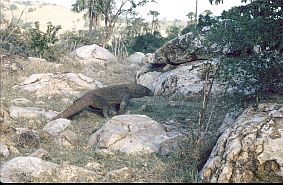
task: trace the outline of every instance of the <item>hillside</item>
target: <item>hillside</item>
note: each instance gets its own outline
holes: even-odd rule
[[[30,26],[36,21],[39,21],[41,29],[45,31],[46,29],[46,24],[50,21],[54,25],[61,25],[62,29],[58,33],[62,33],[68,30],[70,31],[75,30],[88,29],[85,27],[84,13],[77,13],[73,12],[69,9],[58,5],[41,3],[37,2],[29,3],[20,3],[16,2],[10,3],[8,1],[4,0],[1,7],[4,18],[10,20],[13,16],[18,19],[23,11],[20,23]]]

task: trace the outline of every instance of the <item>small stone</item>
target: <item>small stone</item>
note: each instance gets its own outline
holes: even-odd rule
[[[10,155],[10,152],[7,146],[3,144],[0,143],[0,156],[2,156],[6,157]]]
[[[43,131],[43,136],[47,136],[48,137],[47,135],[54,136],[52,137],[56,136],[67,128],[71,123],[71,121],[67,119],[60,118],[55,120],[54,120],[50,122],[46,125],[45,126],[42,131]]]
[[[101,164],[97,162],[90,162],[86,164],[85,167],[86,169],[93,170],[97,169],[101,167]]]
[[[124,179],[128,178],[132,176],[132,172],[130,168],[126,167],[122,168],[117,170],[111,171],[107,173],[107,176],[110,176],[111,178]]]
[[[43,149],[39,149],[29,155],[29,157],[36,157],[42,159],[46,158],[48,155],[48,151]]]

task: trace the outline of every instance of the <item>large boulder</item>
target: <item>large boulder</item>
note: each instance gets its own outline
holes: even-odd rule
[[[204,37],[200,35],[196,35],[192,33],[188,33],[184,35],[183,35],[171,40],[163,45],[163,46],[155,51],[154,55],[154,59],[151,64],[162,64],[164,65],[169,64],[173,64],[177,65],[182,63],[186,63],[194,60],[206,58],[205,55],[207,52],[207,50],[202,44],[204,40]]]
[[[104,61],[115,58],[115,56],[110,52],[106,49],[99,46],[95,44],[91,44],[93,45],[88,45],[77,48],[71,55],[75,55],[80,58],[83,59],[93,59],[93,58],[101,60],[106,60]]]
[[[136,82],[149,88],[153,91],[155,95],[160,96],[170,96],[175,94],[179,94],[189,96],[195,95],[201,93],[203,89],[205,81],[203,78],[203,65],[209,62],[214,65],[216,61],[199,61],[192,64],[187,64],[179,65],[176,69],[170,70],[164,73],[155,71],[150,71],[150,68],[144,72],[140,72],[137,76]],[[221,91],[221,86],[215,82],[212,88],[212,94],[219,94]]]
[[[247,109],[237,118],[236,122],[221,135],[211,154],[209,159],[204,166],[200,173],[202,182],[224,182],[228,183],[233,182],[283,182],[283,105],[274,103],[264,103],[255,108],[252,107]]]
[[[27,91],[35,93],[36,95],[40,97],[41,96],[58,94],[62,95],[79,95],[79,91],[76,90],[90,89],[94,89],[103,86],[100,82],[95,80],[80,73],[79,74],[71,73],[42,73],[40,74],[33,74],[25,79],[20,85],[17,85],[12,88],[17,89],[18,89]]]
[[[85,64],[94,63],[102,65],[106,65],[105,61],[113,60],[117,58],[110,52],[106,49],[99,46],[95,44],[91,44],[93,45],[86,45],[78,48],[74,51],[70,53],[71,58],[78,60],[80,63]]]
[[[98,131],[93,134],[89,140],[89,146],[97,151],[106,149],[110,152],[121,152],[134,155],[137,155],[145,153],[149,153],[158,152],[161,143],[169,138],[163,128],[159,123],[144,115],[120,115],[114,117],[103,125]]]

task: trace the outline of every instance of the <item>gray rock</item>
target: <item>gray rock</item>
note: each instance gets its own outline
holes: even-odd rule
[[[133,173],[130,168],[126,167],[116,170],[111,171],[107,173],[107,177],[108,176],[115,179],[125,179],[133,175]]]
[[[100,82],[96,81],[91,78],[84,75],[80,73],[79,74],[71,73],[42,73],[40,74],[34,74],[28,77],[19,85],[14,86],[13,88],[28,91],[35,93],[39,97],[48,95],[52,95],[57,94],[70,96],[68,95],[79,95],[79,91],[77,90],[88,89],[94,89],[99,87],[102,85]]]
[[[54,120],[46,124],[42,131],[44,132],[42,133],[45,133],[50,136],[56,136],[65,130],[71,123],[71,121],[67,119],[60,118],[55,120]]]
[[[155,51],[154,56],[154,60],[150,63],[155,64],[166,64],[170,63],[177,64],[185,63],[199,59],[204,58],[205,58],[205,54],[208,52],[206,48],[202,45],[203,40],[204,42],[204,37],[200,35],[195,35],[192,33],[188,33],[184,35],[182,35],[166,43],[160,48]]]
[[[93,45],[88,45],[77,48],[75,51],[70,54],[73,57],[77,57],[81,59],[87,60],[92,59],[97,59],[105,61],[108,60],[115,58],[115,56],[106,49],[99,46],[95,44],[91,44]]]
[[[137,155],[145,153],[151,153],[159,151],[160,144],[164,141],[169,138],[166,134],[163,128],[159,123],[144,115],[120,115],[114,117],[103,125],[100,129],[91,136],[89,140],[89,147],[90,147],[98,151],[102,149],[107,150],[111,152],[122,152],[133,155]]]
[[[35,177],[39,177],[41,173],[49,171],[49,172],[53,169],[59,166],[57,164],[50,162],[48,162],[36,157],[16,157],[5,163],[1,166],[0,170],[0,174],[1,182],[12,183],[13,183],[13,178],[16,178],[13,176],[21,175],[19,174],[23,173],[29,176]]]
[[[126,61],[130,64],[134,63],[137,64],[143,63],[143,59],[145,56],[143,53],[139,52],[135,52],[135,53],[131,55],[128,57],[127,57]]]
[[[256,108],[248,108],[237,118],[236,122],[223,133],[218,140],[208,160],[200,173],[201,180],[204,182],[260,182],[264,181],[269,182],[283,182],[283,117],[275,117],[269,112],[282,110],[282,106],[277,108],[273,102],[269,104],[261,104]]]
[[[50,119],[52,118],[58,114],[58,112],[50,111],[46,111],[36,107],[21,107],[12,105],[10,108],[10,117],[15,118],[13,119],[24,118],[34,118],[42,116],[48,118],[46,119]]]
[[[9,156],[11,152],[10,152],[8,148],[5,144],[1,144],[0,142],[0,156],[4,156],[5,157]]]

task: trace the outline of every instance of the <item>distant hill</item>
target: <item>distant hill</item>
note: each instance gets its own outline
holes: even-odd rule
[[[58,31],[60,34],[66,31],[81,30],[88,30],[88,25],[85,20],[84,17],[85,12],[78,13],[74,12],[70,9],[59,5],[39,2],[35,2],[27,1],[28,2],[21,1],[17,1],[1,0],[1,12],[5,19],[11,20],[12,17],[18,19],[23,11],[23,13],[19,24],[25,28],[31,28],[34,24],[35,20],[40,22],[40,28],[42,31],[46,31],[46,26],[49,21],[54,25],[61,25],[62,29]],[[176,25],[183,27],[187,26],[185,21],[171,21],[161,20],[160,25],[160,31],[163,37],[167,36],[166,30],[169,26]]]
[[[40,21],[40,27],[42,31],[46,31],[46,26],[49,21],[54,25],[61,25],[62,29],[58,32],[60,33],[64,32],[68,30],[70,31],[75,30],[87,29],[87,26],[85,26],[84,12],[80,13],[73,12],[72,10],[61,6],[53,4],[42,3],[38,2],[10,2],[6,0],[2,0],[1,10],[3,15],[5,19],[11,20],[12,17],[18,19],[23,11],[21,19],[20,24],[24,25],[27,27],[32,26],[35,21]]]

